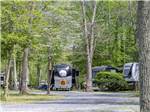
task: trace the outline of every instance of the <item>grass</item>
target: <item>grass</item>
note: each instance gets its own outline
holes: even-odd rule
[[[31,94],[23,95],[19,95],[18,92],[10,91],[8,97],[6,101],[2,95],[1,94],[1,99],[0,103],[31,103],[41,101],[46,101],[55,100],[62,99],[65,97],[60,95],[55,95],[51,94],[53,95],[49,94],[51,95],[43,94]]]
[[[136,91],[135,96],[138,97],[140,96],[140,92],[138,91]]]

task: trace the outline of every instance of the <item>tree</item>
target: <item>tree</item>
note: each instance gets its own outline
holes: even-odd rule
[[[23,56],[22,67],[21,82],[20,92],[21,94],[25,94],[28,93],[28,89],[29,75],[29,70],[28,65],[29,61],[28,60],[29,54],[29,50],[28,45],[26,48],[25,46],[23,53],[24,51]],[[29,16],[27,25],[28,24],[29,25],[27,30],[28,30],[29,35],[31,38],[32,27],[33,13],[32,15],[33,11],[32,13],[33,9],[33,2],[28,2],[29,7],[28,5],[27,7],[29,11],[29,15],[28,13]]]
[[[23,63],[22,64],[22,74],[26,74],[27,76],[23,76],[23,77],[21,75],[19,76],[23,78],[24,77],[28,78],[28,73],[29,73],[28,69],[28,55],[29,53],[27,52],[30,46],[32,46],[34,39],[33,40],[34,35],[39,33],[39,28],[41,31],[41,28],[35,23],[38,23],[41,19],[40,11],[38,10],[29,10],[31,9],[30,4],[31,6],[31,2],[25,2],[13,1],[9,2],[5,1],[2,1],[2,42],[2,54],[3,59],[8,60],[10,60],[8,55],[11,55],[12,59],[13,58],[16,58],[16,61],[19,61],[17,57],[22,58]],[[37,7],[35,8],[39,9],[39,5],[38,4],[40,2],[36,2],[37,4]],[[6,69],[7,72],[9,68],[9,66],[7,66]],[[15,70],[17,69],[14,67],[14,74],[16,74]],[[26,82],[27,80],[28,79],[24,79],[22,80],[26,80],[22,82]],[[14,77],[14,81],[16,82],[16,77]],[[24,51],[24,56],[21,55],[23,54],[22,52]],[[32,27],[32,22],[34,25],[34,27]],[[14,62],[14,66],[17,66],[15,63]],[[24,62],[27,62],[25,65]],[[20,63],[19,66],[21,66]],[[18,47],[13,47],[16,46]],[[14,52],[9,52],[12,51]],[[23,71],[26,70],[28,71]],[[10,82],[5,82],[8,83]],[[31,33],[32,31],[32,35]],[[27,57],[25,57],[26,55]],[[9,73],[8,71],[7,73]],[[8,85],[7,83],[6,85]],[[24,83],[23,85],[25,85]],[[17,63],[18,65],[18,62]]]
[[[139,55],[140,71],[140,111],[143,112],[150,112],[150,58],[149,60],[150,56],[150,1],[138,1],[137,16],[137,34],[139,49]]]
[[[87,14],[86,9],[86,4],[85,0],[83,0],[82,5],[83,18],[84,24],[84,35],[86,46],[86,51],[87,55],[86,53],[87,61],[87,70],[86,68],[87,72],[86,85],[86,91],[92,91],[92,62],[94,50],[95,41],[94,30],[95,24],[96,8],[96,1],[93,1],[93,10],[92,14],[93,12],[92,18],[90,22],[88,22],[86,18],[87,18],[86,15],[87,17],[86,12]]]
[[[41,20],[41,10],[38,10],[39,6],[39,2],[29,1],[28,2],[24,2],[24,6],[21,1],[21,9],[24,13],[21,14],[23,15],[19,15],[25,17],[19,20],[22,20],[24,23],[22,26],[21,23],[19,23],[21,28],[23,28],[20,30],[23,30],[25,35],[27,35],[28,39],[29,40],[27,45],[23,46],[23,50],[22,65],[21,82],[20,88],[20,92],[21,94],[25,94],[28,93],[29,76],[30,72],[29,71],[29,51],[31,47],[32,47],[34,43],[36,43],[34,38],[38,38],[35,36],[38,35],[40,36],[39,31],[40,33],[41,29],[38,25],[37,23],[39,22],[40,24]],[[26,10],[24,9],[22,8],[26,8]],[[19,7],[18,3],[17,6]],[[29,16],[27,17],[24,16]]]

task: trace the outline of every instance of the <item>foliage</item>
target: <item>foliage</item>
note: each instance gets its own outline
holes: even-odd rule
[[[37,79],[37,67],[40,66],[41,74],[41,80],[46,80],[47,75],[48,53],[48,48],[50,48],[51,54],[50,54],[53,59],[54,63],[67,63],[72,64],[72,66],[80,70],[80,79],[81,81],[85,80],[86,57],[85,44],[83,38],[83,19],[81,15],[81,2],[77,1],[25,1],[2,1],[1,4],[1,52],[2,68],[4,71],[11,50],[15,48],[15,53],[17,64],[17,68],[18,80],[19,78],[19,70],[22,62],[22,58],[23,50],[26,46],[30,48],[29,57],[29,66],[30,84],[35,86]],[[97,1],[97,9],[95,26],[96,31],[93,33],[96,37],[96,43],[94,55],[93,60],[93,66],[107,65],[120,66],[127,62],[133,61],[137,61],[137,52],[135,36],[136,1],[134,1],[129,3],[128,1]],[[88,21],[92,15],[92,6],[90,1],[86,1],[87,19]],[[33,10],[31,11],[29,7],[33,3]],[[29,24],[29,19],[32,18],[32,22],[33,23]]]
[[[96,29],[95,33],[96,39],[96,43],[94,55],[93,60],[93,66],[107,65],[118,66],[123,66],[124,63],[138,61],[138,57],[137,52],[135,34],[135,28],[136,22],[135,24],[136,16],[136,2],[133,1],[129,3],[128,1],[122,1],[124,2],[118,1],[100,1],[97,3],[96,24]],[[85,74],[86,60],[85,55],[85,45],[83,40],[80,40],[80,42],[75,42],[74,44],[75,48],[73,52],[72,59],[71,57],[73,65],[79,67],[80,71],[81,69],[82,74]],[[87,10],[88,15],[91,15],[91,9],[89,6]],[[82,29],[82,24],[80,24],[80,28]]]
[[[127,85],[128,85],[126,81],[124,80],[123,75],[119,73],[107,72],[100,72],[98,73],[97,74],[95,80],[97,85],[98,85],[99,88],[103,90],[114,91],[126,90],[127,89]]]
[[[99,26],[102,26],[99,28],[101,32],[98,36],[97,44],[95,53],[94,58],[94,65],[110,64],[116,66],[120,66],[127,62],[133,61],[137,61],[137,51],[135,41],[135,23],[136,13],[135,2],[131,2],[130,5],[131,5],[129,8],[129,2],[122,2],[111,1],[107,2],[101,2],[99,3],[100,7],[102,5],[103,7],[98,9],[103,13],[97,19],[101,20],[102,21],[98,22]],[[102,61],[97,61],[97,59],[101,60]],[[119,12],[118,10],[119,8]]]

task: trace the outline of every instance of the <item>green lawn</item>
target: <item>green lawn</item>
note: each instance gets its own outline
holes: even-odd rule
[[[18,92],[12,91],[11,92],[10,90],[9,95],[6,102],[5,100],[4,100],[2,95],[1,94],[1,99],[0,103],[30,103],[40,101],[44,101],[55,100],[62,99],[65,97],[63,96],[55,95],[51,94],[53,95],[39,94],[33,94],[23,95],[19,95]]]

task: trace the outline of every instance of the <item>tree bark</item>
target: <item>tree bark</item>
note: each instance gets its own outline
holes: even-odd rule
[[[50,94],[51,84],[52,77],[53,73],[53,65],[50,61],[49,65],[48,74],[48,80],[47,84],[48,82],[47,94]]]
[[[8,62],[6,70],[5,80],[4,93],[4,99],[7,100],[8,93],[9,79],[10,75],[11,61],[11,56],[12,54],[10,52],[10,59],[9,57]]]
[[[10,88],[13,90],[17,90],[18,89],[17,84],[17,77],[16,64],[16,48],[14,44],[13,48],[12,59],[12,65],[10,69]]]
[[[47,80],[48,78],[47,82],[48,86],[47,90],[47,94],[50,94],[51,82],[53,70],[53,65],[52,60],[50,46],[48,49],[48,71],[47,78],[48,76]]]
[[[40,66],[41,65],[37,64],[37,86],[40,86],[40,82],[41,74]]]
[[[139,55],[140,71],[140,112],[150,112],[150,1],[138,1],[137,16],[137,35],[138,39],[137,39],[139,47]]]
[[[28,56],[29,48],[25,48],[24,51],[22,65],[22,69],[21,82],[20,94],[27,94],[28,92]]]
[[[12,64],[13,60],[11,58],[11,63],[9,75],[9,84],[8,88],[12,90],[13,90],[13,69]]]
[[[23,62],[19,61],[18,66],[19,75],[18,80],[19,78],[19,89],[21,92],[21,78],[22,72],[21,74],[22,68],[22,63]]]
[[[14,55],[13,60],[13,89],[16,90],[18,89],[17,81],[17,77],[16,64],[16,57]]]

